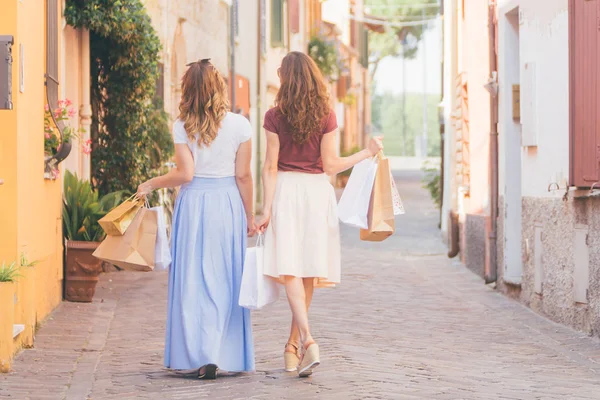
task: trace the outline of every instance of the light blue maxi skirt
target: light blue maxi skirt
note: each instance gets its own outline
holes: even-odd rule
[[[244,207],[235,179],[231,178],[194,178],[192,182],[182,187],[176,202],[173,218],[172,239],[172,264],[169,272],[168,307],[165,353],[165,367],[178,370],[192,370],[208,364],[215,364],[222,370],[234,372],[255,370],[250,311],[238,305],[247,238],[247,225]]]

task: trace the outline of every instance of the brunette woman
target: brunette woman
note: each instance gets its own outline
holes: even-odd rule
[[[285,370],[297,371],[300,376],[309,376],[320,363],[319,348],[310,332],[308,318],[308,310],[315,287],[330,287],[340,282],[340,239],[336,197],[329,177],[348,169],[363,160],[374,156],[382,149],[381,138],[371,138],[366,149],[349,157],[338,157],[336,136],[337,126],[336,115],[331,109],[327,86],[319,69],[311,58],[301,52],[291,52],[283,60],[279,70],[280,88],[276,98],[275,106],[266,113],[264,123],[267,139],[266,163],[263,170],[264,200],[264,218],[258,229],[265,232],[265,274],[280,280],[284,284],[292,314],[290,334],[284,352]]]

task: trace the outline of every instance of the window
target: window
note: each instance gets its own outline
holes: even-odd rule
[[[579,1],[571,0],[569,13],[570,23],[570,38],[569,42],[570,50],[570,184],[579,187],[590,187],[600,181],[600,102],[597,94],[600,89],[600,64],[598,60],[599,55],[600,37],[597,22],[600,17],[600,1]]]
[[[284,0],[271,0],[271,47],[280,47],[284,46],[284,21],[283,4]]]

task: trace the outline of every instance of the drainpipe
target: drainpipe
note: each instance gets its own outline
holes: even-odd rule
[[[485,284],[496,282],[497,278],[497,230],[498,208],[498,132],[497,128],[498,118],[498,93],[497,70],[496,39],[496,0],[489,0],[489,62],[490,76],[488,84],[484,87],[490,92],[490,140],[489,153],[490,205],[490,221],[486,225],[487,231],[487,248],[486,261],[484,271]]]

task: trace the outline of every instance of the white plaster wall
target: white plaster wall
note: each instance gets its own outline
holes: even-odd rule
[[[176,56],[185,58],[185,63],[204,58],[211,58],[212,63],[224,74],[228,74],[229,68],[229,14],[228,3],[223,0],[145,0],[146,9],[163,47],[161,61],[164,65],[165,87],[165,109],[175,113],[177,104],[172,104],[172,89],[180,84],[180,77],[172,79],[171,63],[173,55],[173,49],[175,34],[178,26],[181,22],[183,36],[185,41],[185,54],[180,54]],[[172,119],[177,116],[171,115]]]
[[[569,69],[568,28],[568,0],[521,1],[513,0],[499,0],[499,15],[518,6],[521,14],[520,30],[520,67],[522,79],[525,63],[535,63],[536,74],[535,81],[535,94],[536,102],[534,106],[537,114],[537,147],[524,148],[521,154],[522,160],[522,197],[556,197],[564,195],[565,190],[548,192],[549,183],[558,183],[564,189],[569,169]],[[507,104],[500,102],[506,106],[501,108],[500,121],[500,136],[502,136],[502,125],[512,122],[512,111]],[[503,81],[500,75],[500,93],[506,96],[511,94],[510,82]],[[513,163],[517,160],[506,159],[505,148],[501,146],[500,158],[505,163]],[[500,42],[499,60],[503,59],[505,53]],[[508,184],[501,176],[501,190]],[[499,18],[500,22],[502,27],[503,19]]]
[[[322,20],[335,24],[342,32],[339,38],[344,44],[349,45],[350,43],[350,20],[349,16],[350,4],[349,0],[328,0],[322,3]],[[357,1],[356,14],[359,19],[362,15],[362,1]]]
[[[443,98],[442,102],[444,109],[443,111],[445,124],[444,169],[443,186],[444,184],[444,193],[442,211],[443,216],[441,223],[442,234],[447,236],[448,228],[448,216],[450,212],[455,206],[456,199],[455,186],[455,172],[454,143],[455,138],[454,129],[451,118],[451,114],[455,103],[455,96],[454,83],[457,72],[456,23],[456,0],[444,0],[444,8],[445,12],[444,21],[444,75]]]

